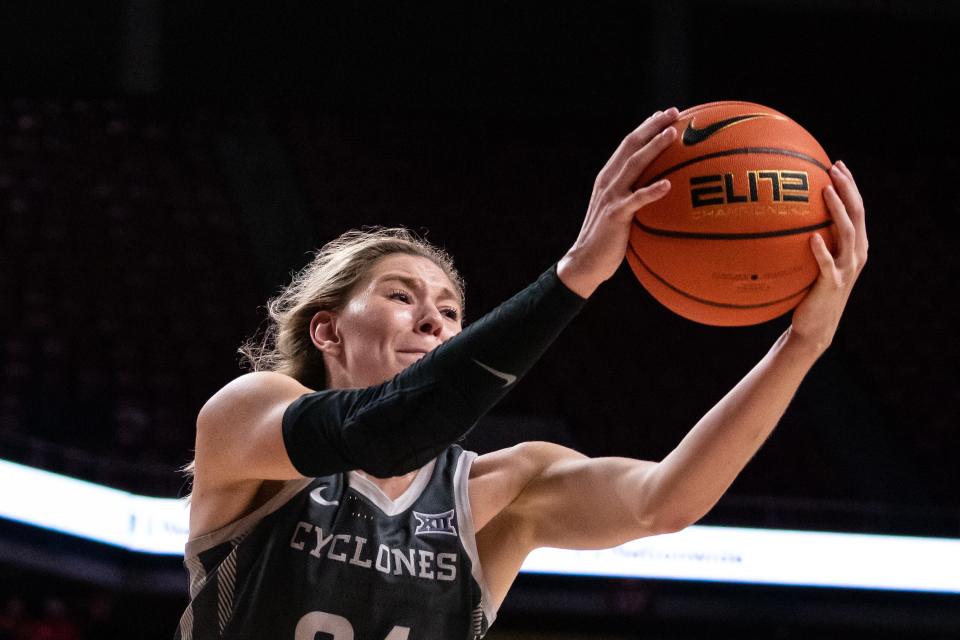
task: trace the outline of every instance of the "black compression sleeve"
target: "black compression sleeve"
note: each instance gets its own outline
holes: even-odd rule
[[[555,263],[536,281],[388,381],[363,389],[322,390],[301,396],[288,407],[283,416],[283,439],[292,464],[302,475],[312,477],[360,468],[380,478],[401,475],[420,467],[466,434],[513,386],[529,370],[587,301],[565,286],[558,277]]]

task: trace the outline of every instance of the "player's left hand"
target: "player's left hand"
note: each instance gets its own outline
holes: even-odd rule
[[[830,346],[853,287],[867,260],[868,248],[864,204],[851,172],[843,163],[838,161],[830,170],[832,185],[823,190],[823,196],[834,221],[834,235],[837,241],[837,254],[833,255],[817,233],[811,236],[811,247],[820,269],[818,280],[793,312],[790,340],[802,343],[815,353],[820,354]]]

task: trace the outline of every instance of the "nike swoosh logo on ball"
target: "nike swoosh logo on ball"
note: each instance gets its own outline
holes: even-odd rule
[[[721,130],[739,123],[753,119],[767,117],[776,118],[778,117],[768,114],[747,114],[722,120],[701,129],[694,128],[694,119],[691,119],[682,135],[682,143],[686,146],[693,146],[706,140]]]
[[[472,360],[486,370],[506,382],[502,387],[506,387],[515,382],[517,377],[514,375],[499,371],[480,362],[474,359]]]

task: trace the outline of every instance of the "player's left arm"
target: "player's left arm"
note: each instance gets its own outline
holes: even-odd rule
[[[791,325],[756,366],[695,425],[674,450],[659,463],[625,458],[587,458],[577,452],[548,443],[528,443],[523,450],[532,473],[508,509],[522,525],[528,549],[546,546],[561,548],[608,548],[639,537],[680,530],[699,520],[714,506],[773,431],[810,368],[830,345],[853,287],[868,257],[864,205],[849,169],[839,162],[830,172],[833,183],[823,194],[834,221],[838,249],[835,257],[815,233],[811,238],[811,248],[821,270],[817,281],[793,313]]]
[[[696,522],[714,506],[774,429],[815,358],[813,353],[788,340],[788,329],[767,355],[689,431],[677,447],[659,462],[617,458],[591,458],[551,443],[525,443],[521,449],[529,460],[524,466],[535,469],[508,509],[524,534],[524,547],[528,550],[544,547],[575,549],[609,548],[642,537],[678,531]]]

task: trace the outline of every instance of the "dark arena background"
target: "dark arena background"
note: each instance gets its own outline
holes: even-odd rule
[[[859,534],[921,546],[878,545],[863,569],[916,568],[919,583],[960,567],[960,453],[956,226],[960,131],[954,102],[960,11],[953,3],[892,1],[549,3],[164,3],[159,0],[109,0],[95,3],[7,3],[0,11],[0,457],[10,470],[43,470],[135,496],[182,499],[191,488],[178,469],[193,458],[196,412],[215,391],[242,373],[236,348],[262,326],[265,304],[326,240],[363,225],[404,225],[451,252],[467,282],[468,323],[517,292],[562,256],[576,238],[598,173],[625,135],[656,110],[720,100],[745,100],[770,106],[795,119],[853,171],[865,202],[871,251],[831,347],[811,370],[774,433],[699,526]],[[755,327],[719,328],[696,324],[668,311],[645,292],[624,261],[526,378],[470,433],[465,446],[482,453],[527,440],[551,440],[590,455],[660,460],[757,362],[789,324],[789,314]],[[942,589],[866,588],[639,575],[617,577],[525,572],[518,576],[489,638],[960,638],[960,590],[955,574]],[[0,488],[0,639],[171,638],[188,599],[182,555],[145,552],[98,539],[100,504],[66,493],[40,493],[9,471]],[[29,505],[37,521],[10,516]]]

